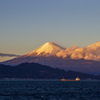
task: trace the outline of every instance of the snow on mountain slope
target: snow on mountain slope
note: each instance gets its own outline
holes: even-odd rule
[[[30,53],[26,54],[28,56],[32,56],[35,52],[36,54],[36,56],[41,56],[39,55],[43,56],[47,56],[46,57],[54,55],[53,56],[57,55],[55,54],[59,52],[62,50],[63,50],[65,49],[52,42],[48,42],[46,43],[35,50]]]
[[[27,54],[21,56],[17,58],[3,62],[3,64],[10,65],[17,65],[21,63],[28,62],[35,62],[40,63],[48,59],[49,57],[49,61],[51,58],[51,60],[56,59],[57,59],[57,58],[56,54],[61,51],[66,49],[64,49],[64,48],[59,46],[56,44],[52,42],[48,42],[46,43],[33,51]]]
[[[27,54],[11,60],[9,61],[4,62],[4,63],[12,65],[11,64],[15,65],[13,64],[19,64],[25,62],[38,62],[40,63],[44,61],[44,58],[46,62],[46,59],[52,60],[60,58],[62,58],[62,60],[65,59],[70,59],[68,58],[78,60],[78,59],[93,60],[100,61],[100,41],[98,42],[97,42],[93,44],[92,44],[85,48],[81,48],[76,45],[72,47],[68,48],[65,49],[52,42],[48,42],[38,48],[31,52]]]
[[[48,42],[46,43],[35,50],[27,54],[14,59],[8,61],[2,62],[2,64],[11,65],[17,65],[21,63],[30,62],[30,63],[33,62],[39,63],[41,64],[50,66],[56,68],[61,68],[66,70],[70,70],[83,72],[92,73],[100,73],[100,67],[99,69],[100,63],[96,61],[100,61],[100,47],[99,42],[92,44],[85,48],[81,48],[76,45],[72,47],[68,48],[65,49],[59,46],[54,43],[50,42]],[[95,61],[90,61],[92,60],[97,60]],[[95,48],[97,49],[92,49]]]

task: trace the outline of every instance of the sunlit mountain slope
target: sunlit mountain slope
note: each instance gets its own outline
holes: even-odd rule
[[[65,49],[52,42],[48,42],[46,43],[35,50],[29,53],[14,59],[8,61],[2,62],[2,64],[11,65],[17,65],[21,63],[28,62],[36,62],[44,65],[48,65],[55,68],[58,67],[56,68],[61,68],[66,70],[70,70],[84,72],[88,73],[99,74],[100,72],[100,61],[99,63],[100,59],[100,42],[97,42],[88,46],[84,48],[81,48],[76,45],[72,47],[68,48]]]

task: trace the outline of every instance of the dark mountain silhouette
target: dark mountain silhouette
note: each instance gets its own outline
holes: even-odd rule
[[[65,78],[71,79],[75,79],[77,76],[81,78],[82,79],[89,79],[87,78],[96,79],[100,79],[100,76],[99,75],[97,76],[83,73],[71,71],[65,71],[61,69],[55,68],[54,68],[47,66],[36,63],[23,63],[21,64],[16,66],[12,66],[0,64],[0,78],[18,78],[25,79],[29,78],[36,79],[60,79],[64,77]]]

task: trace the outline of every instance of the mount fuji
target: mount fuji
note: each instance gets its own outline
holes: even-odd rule
[[[29,56],[34,57],[34,53],[35,55],[36,56],[43,56],[47,57],[52,56],[56,56],[56,54],[62,50],[63,50],[65,49],[52,42],[48,42],[46,43],[35,50],[30,53],[26,54],[26,56]]]
[[[100,74],[100,61],[99,63],[100,57],[100,42],[97,42],[88,46],[85,48],[81,48],[76,45],[72,47],[68,48],[64,48],[52,42],[48,42],[44,44],[38,48],[31,52],[27,54],[21,56],[17,58],[14,58],[14,59],[3,62],[2,63],[2,64],[9,65],[17,65],[21,63],[29,62],[30,63],[34,62],[39,63],[43,65],[47,65],[52,67],[55,68],[60,68],[60,69],[76,71],[88,73],[95,74]]]
[[[58,58],[56,55],[57,53],[63,50],[66,50],[64,48],[59,46],[56,44],[52,42],[48,42],[46,43],[33,51],[27,54],[21,56],[17,58],[14,58],[14,59],[3,62],[1,63],[8,65],[17,65],[21,63],[27,62],[31,62],[29,63],[34,62],[40,62],[38,63],[45,61],[47,58],[47,60],[50,59],[54,58]]]

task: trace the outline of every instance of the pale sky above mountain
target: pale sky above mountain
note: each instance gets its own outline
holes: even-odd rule
[[[74,46],[76,44],[80,47],[87,47],[87,46],[100,40],[100,0],[0,0],[0,53],[11,54],[22,55],[30,52],[34,50],[45,43],[51,41],[60,45],[66,48]],[[5,59],[5,57],[0,57],[0,61]]]

